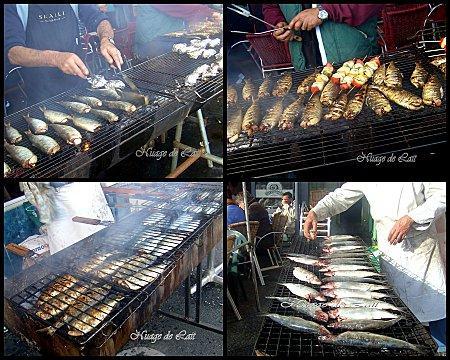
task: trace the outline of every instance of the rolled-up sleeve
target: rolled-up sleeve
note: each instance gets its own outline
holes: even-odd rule
[[[10,49],[15,46],[26,46],[26,36],[24,28],[22,23],[17,12],[15,4],[5,4],[4,7],[4,55],[6,60],[7,56]]]
[[[95,32],[100,22],[104,20],[108,20],[108,16],[99,10],[97,5],[87,4],[79,4],[79,18],[87,28],[88,32]]]
[[[286,21],[282,12],[278,4],[263,4],[262,7],[262,11],[264,18],[265,21],[271,24],[275,25],[281,22],[286,22]],[[271,27],[267,26],[268,29],[271,29]]]
[[[446,211],[446,187],[445,183],[430,182],[423,184],[423,192],[425,200],[421,205],[409,212],[409,216],[416,222],[414,227],[418,230],[425,230]]]
[[[319,222],[329,217],[334,216],[343,212],[349,208],[364,196],[362,185],[361,187],[359,183],[345,183],[339,188],[328,194],[322,199],[318,202],[316,206],[312,209],[317,216]]]

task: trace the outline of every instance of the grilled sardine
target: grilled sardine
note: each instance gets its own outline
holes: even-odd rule
[[[297,94],[305,94],[310,91],[310,89],[311,85],[315,82],[315,78],[316,78],[317,73],[315,70],[315,72],[306,77],[300,84],[297,89]]]
[[[425,69],[420,62],[416,62],[415,68],[411,76],[410,80],[413,85],[417,88],[422,88],[426,82],[428,77],[428,73]]]
[[[377,116],[382,116],[391,111],[392,109],[390,104],[388,100],[385,98],[383,94],[371,86],[369,86],[368,89],[366,97],[366,104],[374,111]]]
[[[328,107],[332,105],[339,95],[340,91],[340,89],[339,85],[334,83],[330,80],[325,86],[320,96],[320,100],[323,105]]]
[[[244,85],[242,91],[242,97],[244,101],[252,101],[256,100],[257,96],[256,88],[251,79],[244,79]]]
[[[260,106],[258,101],[255,101],[248,109],[245,114],[243,120],[242,125],[242,129],[247,132],[249,132],[249,134],[258,129],[260,121],[261,121],[261,111]]]
[[[57,103],[66,108],[81,114],[84,113],[88,113],[91,109],[91,107],[90,106],[83,103],[78,102],[64,101],[57,102]]]
[[[353,120],[362,110],[366,96],[367,90],[367,84],[361,87],[361,88],[355,95],[352,99],[350,99],[346,107],[344,112],[343,117],[348,120]]]
[[[77,100],[90,106],[91,107],[101,107],[102,105],[102,101],[99,99],[94,97],[88,96],[74,96],[73,98]]]
[[[139,106],[145,106],[149,105],[150,100],[148,96],[140,94],[140,93],[128,91],[124,91],[119,89],[116,90],[120,96],[122,101],[129,102],[135,104]]]
[[[38,108],[43,112],[44,117],[51,123],[56,124],[63,124],[67,122],[71,117],[71,116],[62,112],[52,110],[48,109],[44,106]]]
[[[99,96],[107,98],[111,98],[115,100],[120,100],[120,96],[115,89],[111,88],[107,88],[103,89],[87,89],[98,96]]]
[[[304,95],[300,95],[300,97],[296,100],[286,107],[282,114],[280,123],[279,124],[279,128],[284,129],[291,129],[294,127],[294,123],[298,118],[303,108],[303,105]]]
[[[123,110],[127,112],[132,112],[136,111],[136,106],[128,102],[120,101],[105,101],[107,100],[103,101],[103,105],[107,107],[112,109],[116,109]]]
[[[33,118],[28,115],[29,116],[23,116],[32,132],[36,134],[41,134],[45,133],[48,129],[48,127],[47,123],[39,119]]]
[[[271,81],[269,77],[266,77],[259,87],[257,97],[259,99],[268,97],[271,95],[270,90]]]
[[[90,132],[95,132],[99,130],[101,128],[102,124],[99,122],[95,120],[88,118],[74,115],[72,119],[73,124],[77,127],[87,131]]]
[[[12,144],[14,144],[19,142],[22,140],[22,136],[18,130],[17,130],[9,124],[7,123],[5,123],[5,135],[7,140]]]
[[[438,107],[442,105],[443,89],[441,85],[437,76],[432,74],[428,80],[423,87],[422,98],[424,104],[431,106]]]
[[[4,146],[7,151],[16,162],[20,164],[24,168],[31,168],[35,166],[38,159],[36,155],[32,151],[27,148],[22,146],[12,145],[5,140],[4,142]]]
[[[280,122],[283,110],[283,103],[282,99],[278,99],[275,103],[267,112],[267,113],[264,117],[261,123],[260,128],[261,131],[268,131],[278,126],[279,122]]]
[[[272,92],[273,97],[274,96],[282,97],[284,96],[288,93],[292,86],[292,76],[291,72],[287,72],[283,74],[281,78],[279,78]]]
[[[401,88],[402,86],[403,76],[399,69],[395,66],[395,62],[391,61],[388,66],[386,70],[386,73],[384,81],[384,85],[388,87],[395,88]]]
[[[373,80],[373,84],[379,85],[383,85],[386,75],[386,66],[387,65],[383,64],[374,72],[372,80]]]
[[[44,135],[36,135],[34,134],[30,131],[26,131],[25,133],[29,139],[32,144],[41,151],[45,153],[45,154],[52,155],[59,151],[60,147],[58,143],[52,138],[48,136]]]
[[[321,120],[323,108],[322,110],[322,104],[320,101],[320,94],[316,92],[308,102],[303,113],[301,120],[300,126],[304,128],[309,126],[316,125]]]
[[[239,135],[242,130],[242,110],[240,107],[235,109],[234,110],[229,117],[229,119],[227,123],[227,138],[230,143],[232,143],[236,141],[239,136]]]
[[[324,115],[324,118],[328,120],[338,120],[342,115],[347,105],[348,100],[348,96],[346,92],[343,92],[332,105],[329,109],[328,113]]]
[[[401,106],[411,110],[418,110],[423,108],[423,103],[422,98],[410,92],[400,88],[394,88],[385,86],[375,85],[374,84],[373,88],[381,91],[388,99]]]
[[[49,125],[54,129],[57,134],[69,144],[75,145],[79,145],[82,141],[82,137],[80,133],[74,128],[70,126],[64,125],[54,124]]]
[[[111,123],[113,122],[117,122],[119,119],[119,117],[114,113],[110,111],[105,110],[91,109],[90,114],[100,117],[106,120]]]
[[[227,88],[227,106],[233,105],[237,103],[238,97],[237,91],[235,87],[231,85],[228,85]]]

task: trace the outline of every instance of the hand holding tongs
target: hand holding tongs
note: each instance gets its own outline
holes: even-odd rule
[[[286,29],[290,31],[292,30],[287,27],[282,28],[278,28],[272,24],[269,23],[264,20],[257,17],[253,15],[246,9],[242,7],[235,4],[230,5],[234,7],[227,7],[228,9],[233,11],[240,15],[244,16],[249,18],[250,17],[263,23],[269,26],[274,30],[270,31],[274,31],[282,29]],[[302,40],[301,36],[295,35],[294,34],[293,40],[299,41],[303,41]]]

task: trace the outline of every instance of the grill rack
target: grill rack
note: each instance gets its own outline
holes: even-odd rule
[[[255,176],[279,174],[295,170],[301,170],[355,160],[362,152],[380,154],[403,151],[446,142],[446,82],[439,70],[430,64],[425,55],[414,51],[401,51],[382,56],[382,62],[394,61],[404,75],[403,88],[419,95],[419,91],[410,84],[409,78],[415,66],[414,61],[421,60],[428,72],[438,74],[444,89],[443,106],[439,108],[426,107],[419,111],[408,110],[391,103],[393,111],[380,119],[376,118],[373,112],[365,105],[362,111],[355,120],[322,121],[316,126],[302,130],[297,123],[293,131],[276,130],[266,134],[257,133],[251,138],[241,135],[235,143],[227,145],[227,170],[232,174],[250,173]],[[298,84],[314,70],[293,72],[293,85],[284,103],[285,107],[297,98],[296,91]],[[260,100],[263,109],[268,109],[277,99],[271,98]],[[305,103],[311,94],[307,93],[305,99]],[[244,112],[250,104],[246,104]]]
[[[315,335],[296,332],[280,325],[267,318],[263,322],[258,339],[253,349],[262,351],[271,356],[373,356],[418,356],[415,351],[404,349],[400,350],[370,349],[332,345],[320,342]],[[429,348],[429,355],[434,355],[437,347],[431,337],[409,309],[405,309],[405,320],[401,320],[389,328],[380,330],[368,330],[371,332],[396,338],[410,342],[414,344],[425,345]],[[283,264],[278,283],[290,282],[304,284],[293,276],[293,268],[299,266],[316,274],[320,278],[324,277],[315,266],[298,264],[288,261]],[[316,255],[321,253],[320,241],[307,241],[303,238],[296,238],[293,243],[289,252]],[[283,308],[278,300],[273,300],[268,312],[283,315],[301,316],[308,320],[314,320],[305,315],[300,315],[290,308]],[[377,292],[386,292],[393,297],[381,299],[401,308],[406,308],[405,304],[397,297],[393,290],[381,291]],[[278,284],[273,296],[289,296],[296,297],[285,287]],[[341,333],[346,330],[329,330],[334,334]],[[306,284],[311,287],[320,290],[318,285]],[[368,257],[368,267],[370,262]]]

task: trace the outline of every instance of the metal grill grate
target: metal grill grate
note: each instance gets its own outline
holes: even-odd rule
[[[320,342],[315,335],[297,332],[282,326],[269,319],[265,318],[258,339],[255,345],[255,350],[259,350],[273,356],[374,356],[379,355],[394,356],[401,356],[418,355],[412,350],[380,350],[351,347],[337,346]],[[412,313],[408,310],[404,315],[406,319],[398,322],[388,329],[369,331],[407,341],[413,344],[426,345],[429,349],[429,354],[433,355],[437,347],[431,337]],[[322,278],[324,274],[319,272],[317,267],[301,264],[296,264],[290,261],[285,263],[279,278],[279,283],[289,282],[296,283],[302,283],[292,275],[294,267],[300,266]],[[289,252],[319,256],[321,252],[320,242],[316,241],[307,241],[296,238]],[[299,316],[295,311],[289,308],[283,308],[278,301],[273,300],[268,312],[291,316]],[[389,297],[382,300],[401,308],[406,306],[392,290],[388,290]],[[278,285],[273,296],[294,296],[286,287]],[[319,290],[319,286],[308,284],[306,285]],[[313,320],[304,315],[300,316],[308,320]]]

